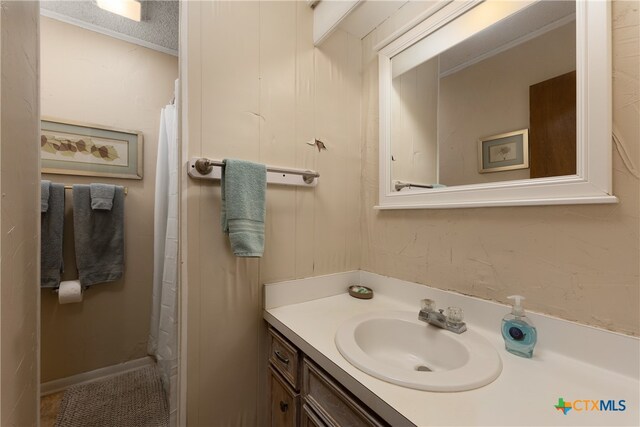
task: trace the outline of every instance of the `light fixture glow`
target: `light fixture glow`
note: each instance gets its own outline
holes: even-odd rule
[[[96,0],[97,5],[102,9],[129,19],[140,22],[141,20],[141,2],[134,0]]]

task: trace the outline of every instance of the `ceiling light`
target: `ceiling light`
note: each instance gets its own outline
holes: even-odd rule
[[[140,22],[141,20],[141,2],[134,0],[96,0],[97,5],[102,9],[129,19]]]

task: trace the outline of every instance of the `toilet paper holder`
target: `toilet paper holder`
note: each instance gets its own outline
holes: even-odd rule
[[[59,293],[59,286],[56,288],[52,289],[52,293],[57,294]],[[88,289],[90,288],[87,286],[82,286],[82,292],[86,292],[87,288]]]

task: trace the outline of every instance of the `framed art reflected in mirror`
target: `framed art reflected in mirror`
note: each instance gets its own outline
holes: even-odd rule
[[[528,129],[525,129],[482,138],[478,142],[479,173],[496,172],[519,169],[525,169],[529,167]]]

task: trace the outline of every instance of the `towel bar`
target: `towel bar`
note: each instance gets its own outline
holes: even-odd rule
[[[64,186],[65,190],[71,190],[73,187],[73,185],[66,185]],[[123,187],[124,189],[124,194],[127,195],[128,193],[128,187]]]
[[[311,187],[316,187],[320,175],[317,171],[271,166],[267,166],[267,183]],[[203,158],[192,158],[188,163],[188,175],[193,179],[218,180],[221,178],[222,161]]]
[[[433,189],[434,187],[433,185],[429,184],[422,184],[406,182],[399,181],[395,181],[394,186],[396,191],[400,191],[404,188],[411,188],[413,187],[418,188],[422,188]]]

